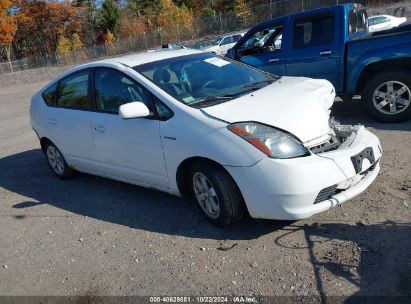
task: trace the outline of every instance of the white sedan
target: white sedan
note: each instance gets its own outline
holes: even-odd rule
[[[375,15],[377,16],[372,16],[368,18],[369,30],[371,32],[386,30],[398,27],[398,26],[407,21],[407,17],[396,17],[388,15]]]
[[[229,49],[233,47],[244,35],[246,33],[238,33],[236,34],[232,34],[217,38],[208,42],[208,44],[206,41],[206,45],[201,48],[201,51],[206,52],[211,52],[218,55],[225,55]]]
[[[341,125],[328,118],[335,95],[332,85],[327,81],[304,78],[276,77],[239,63],[193,50],[173,50],[120,57],[85,64],[70,70],[53,81],[33,96],[30,110],[31,124],[40,141],[41,147],[53,171],[59,178],[66,179],[74,177],[77,171],[106,177],[183,196],[197,202],[208,220],[219,226],[226,226],[238,220],[247,212],[254,218],[293,220],[305,218],[341,204],[364,191],[377,177],[382,150],[378,138],[361,126]]]

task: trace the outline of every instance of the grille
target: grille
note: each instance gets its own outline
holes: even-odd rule
[[[335,150],[340,146],[340,141],[334,136],[332,136],[329,140],[321,144],[310,148],[311,152],[315,154],[318,154]]]
[[[337,190],[337,185],[335,185],[322,189],[316,198],[314,202],[314,204],[316,204],[328,199],[334,195],[342,191],[338,189]]]

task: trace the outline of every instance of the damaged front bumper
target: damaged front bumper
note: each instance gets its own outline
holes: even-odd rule
[[[348,126],[334,125],[331,138],[339,142],[330,149],[315,150],[319,145],[323,145],[324,141],[311,146],[311,156],[291,159],[275,159],[265,158],[251,167],[225,167],[237,183],[244,197],[250,215],[255,218],[290,220],[302,219],[339,205],[363,192],[376,178],[380,168],[379,163],[382,153],[381,145],[377,137],[362,126]]]

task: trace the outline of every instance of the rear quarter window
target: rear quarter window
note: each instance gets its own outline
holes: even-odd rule
[[[54,103],[55,98],[56,94],[57,88],[58,83],[56,82],[43,91],[42,95],[43,99],[48,106],[52,106]]]
[[[349,11],[349,34],[353,34],[364,31],[368,29],[368,18],[367,13],[365,9],[354,9]],[[374,24],[377,24],[376,20],[374,20]]]

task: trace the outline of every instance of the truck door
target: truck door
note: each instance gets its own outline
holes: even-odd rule
[[[285,62],[285,47],[283,37],[284,24],[276,22],[272,24],[266,24],[265,26],[256,28],[253,32],[249,32],[239,45],[238,43],[235,48],[236,58],[240,61],[270,73],[281,76],[286,75]]]
[[[335,87],[337,92],[342,90],[342,79],[341,67],[342,63],[340,53],[339,43],[342,35],[339,30],[338,10],[329,10],[316,13],[311,15],[291,17],[288,35],[289,34],[291,38],[288,42],[287,58],[286,59],[287,75],[292,76],[302,76],[320,79],[328,79]]]

